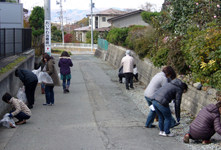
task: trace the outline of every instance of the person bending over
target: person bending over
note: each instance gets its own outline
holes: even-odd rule
[[[29,108],[28,108],[24,102],[11,96],[9,93],[5,93],[2,98],[3,101],[9,104],[12,104],[13,109],[14,110],[10,112],[9,117],[13,118],[14,117],[18,119],[18,121],[14,123],[17,125],[25,124],[27,119],[28,120],[31,116],[31,112]]]
[[[175,79],[170,82],[165,84],[154,94],[152,98],[153,100],[152,102],[156,112],[159,118],[159,126],[160,130],[159,135],[162,136],[170,137],[175,136],[173,133],[170,133],[171,124],[172,114],[171,116],[171,111],[169,107],[169,104],[173,99],[175,103],[175,112],[177,120],[178,123],[180,120],[180,107],[182,96],[182,94],[186,92],[188,88],[187,84],[178,79]]]
[[[221,134],[221,125],[220,121],[221,107],[221,102],[219,102],[215,104],[210,104],[205,107],[201,110],[200,111],[197,116],[190,125],[189,130],[190,131],[186,134],[185,135],[183,141],[185,143],[189,143],[189,139],[198,140],[202,140],[202,144],[207,144],[211,143],[210,138],[217,132],[220,136]]]
[[[22,68],[20,69],[16,69],[15,74],[15,76],[20,78],[20,79],[23,83],[25,87],[25,91],[28,103],[28,106],[30,109],[34,107],[33,106],[35,101],[35,96],[34,98],[35,93],[36,85],[37,87],[38,80],[37,76],[31,71],[27,69]]]

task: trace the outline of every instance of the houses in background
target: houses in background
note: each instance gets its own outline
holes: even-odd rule
[[[121,15],[111,18],[107,20],[108,22],[109,23],[110,23],[112,27],[122,28],[123,27],[129,27],[131,25],[142,25],[146,26],[149,24],[145,22],[142,19],[141,14],[144,10],[139,9],[141,10],[134,11]]]
[[[87,26],[75,29],[74,30],[76,33],[76,38],[77,40],[82,42],[86,42],[86,33],[89,31],[91,31],[91,26],[93,23],[93,31],[103,32],[111,30],[110,29],[111,24],[108,22],[106,21],[109,19],[126,13],[126,12],[115,9],[109,8],[111,9],[109,9],[95,13],[92,15],[93,19],[93,22],[91,22],[91,15],[89,14],[85,16],[89,17],[89,26]]]
[[[127,27],[131,25],[149,25],[143,21],[141,16],[141,12],[143,12],[143,10],[138,10],[131,12],[128,13],[124,11],[122,11],[115,9],[109,8],[111,9],[109,9],[93,14],[93,31],[97,31],[101,33],[106,32],[104,31],[109,31],[111,26],[120,28],[123,27]],[[86,41],[86,33],[89,31],[91,31],[91,18],[90,14],[86,15],[89,17],[89,26],[87,26],[75,29],[74,30],[76,33],[76,38],[77,40],[85,43]]]

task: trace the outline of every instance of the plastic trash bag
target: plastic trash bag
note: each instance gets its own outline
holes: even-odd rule
[[[9,114],[10,113],[6,113],[3,118],[0,122],[2,125],[8,128],[15,128],[16,126],[14,120],[8,116]]]
[[[42,83],[43,82],[44,83],[53,84],[53,81],[49,74],[45,72],[40,72],[37,77],[38,77],[38,83]]]
[[[175,112],[175,108],[173,100],[170,104],[169,102],[169,106],[172,114],[176,113]]]
[[[153,111],[155,111],[155,109],[153,105],[150,105],[149,108]]]
[[[38,75],[41,71],[41,67],[38,67],[40,68],[36,70],[32,70],[33,74],[34,73],[37,77]]]
[[[24,102],[26,105],[27,101],[27,98],[25,92],[25,86],[21,87],[18,89],[18,91],[16,97],[20,100]]]

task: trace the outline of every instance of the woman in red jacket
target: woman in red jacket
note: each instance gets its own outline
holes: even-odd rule
[[[210,104],[205,107],[201,110],[197,116],[193,121],[190,126],[189,133],[185,134],[183,141],[185,143],[189,143],[189,138],[196,140],[203,140],[202,144],[207,144],[211,143],[210,138],[217,132],[220,136],[221,134],[221,126],[220,122],[221,106],[221,102],[218,102],[216,105],[212,104]]]

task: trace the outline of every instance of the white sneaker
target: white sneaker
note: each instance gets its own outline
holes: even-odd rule
[[[176,135],[174,133],[166,134],[165,132],[161,134],[163,135],[161,136],[170,137],[174,137]]]
[[[164,131],[160,131],[159,134],[160,136],[164,136],[162,135],[166,133]]]

